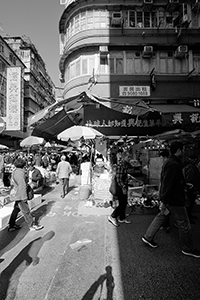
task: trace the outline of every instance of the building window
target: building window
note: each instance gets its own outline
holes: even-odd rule
[[[86,11],[82,11],[81,13],[80,26],[80,30],[85,30],[86,28]]]
[[[116,58],[116,73],[118,74],[122,74],[123,72],[123,58]]]
[[[161,6],[157,7],[156,6],[150,11],[143,11],[140,6],[135,6],[134,10],[123,10],[124,24],[124,28],[157,28],[155,27],[164,28],[170,28],[175,27],[175,20],[179,14],[180,11],[166,12],[166,8]],[[83,10],[73,16],[66,25],[66,34],[67,38],[66,40],[75,34],[83,30],[99,28],[109,28],[110,24],[110,16],[112,12],[105,9],[86,9],[88,10]],[[184,13],[186,10],[184,8]]]
[[[85,58],[86,59],[82,59],[82,75],[84,75],[88,74],[88,68],[87,63],[87,59]]]
[[[194,54],[194,64],[195,72],[196,74],[200,74],[200,54]]]
[[[103,28],[108,28],[109,26],[110,20],[109,16],[109,12],[105,10],[101,10],[100,13],[100,27]]]
[[[93,25],[93,10],[88,10],[87,13],[87,29],[90,29],[94,28]]]
[[[10,63],[11,62],[13,62],[13,55],[10,51],[9,56]]]
[[[1,39],[0,42],[0,53],[4,53],[4,43]]]
[[[80,28],[79,14],[75,16],[75,33],[79,32],[80,31],[79,26]]]
[[[137,28],[148,28],[152,27],[152,22],[153,16],[151,12],[135,11],[129,11],[125,18],[128,18],[128,23],[125,19],[125,26]]]
[[[132,27],[136,27],[135,12],[136,11],[130,11],[129,14],[129,26]]]
[[[16,65],[16,58],[17,57],[13,56],[13,65],[17,66]]]
[[[80,66],[80,59],[76,61],[76,77],[80,76],[81,75]]]
[[[6,64],[2,61],[0,61],[0,72],[5,72],[6,68]]]
[[[93,14],[94,12],[94,28],[99,28],[100,26],[100,11],[98,10],[94,10]]]
[[[108,58],[107,57],[101,58],[100,56],[100,74],[107,74],[108,72]]]

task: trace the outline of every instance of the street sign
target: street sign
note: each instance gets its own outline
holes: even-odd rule
[[[1,133],[5,130],[6,126],[6,124],[4,120],[2,120],[4,119],[0,117],[0,133]]]

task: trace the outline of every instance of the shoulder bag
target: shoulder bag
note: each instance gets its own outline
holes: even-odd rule
[[[30,185],[28,183],[27,185],[27,196],[28,200],[32,200],[34,197],[34,191]]]
[[[110,189],[109,187],[109,192],[114,196],[118,196],[119,194],[120,188],[117,182],[116,177],[117,176],[113,176],[111,182]]]

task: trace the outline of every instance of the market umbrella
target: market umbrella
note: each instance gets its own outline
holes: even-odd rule
[[[45,142],[44,148],[51,148],[52,146],[48,141],[46,144]]]
[[[24,139],[20,142],[20,146],[23,147],[30,147],[34,145],[42,145],[44,142],[44,138],[33,136],[28,136],[28,137]]]
[[[73,141],[78,140],[82,138],[87,139],[94,139],[98,137],[103,137],[103,134],[96,130],[90,127],[84,126],[73,126],[69,128],[68,128],[60,133],[61,134],[58,134],[57,138],[63,141],[68,141],[69,139]]]
[[[6,150],[10,148],[5,145],[0,144],[0,150]]]
[[[186,132],[183,130],[179,129],[175,129],[175,130],[164,132],[160,134],[153,136],[152,139],[157,140],[173,140],[177,139],[178,140],[188,137],[192,136],[191,135],[190,133]]]

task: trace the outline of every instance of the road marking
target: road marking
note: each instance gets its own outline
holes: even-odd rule
[[[57,213],[53,213],[51,212],[46,215],[46,216],[50,217],[54,217],[56,214]]]

